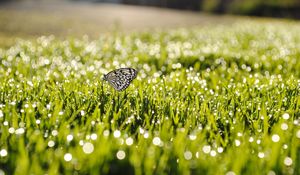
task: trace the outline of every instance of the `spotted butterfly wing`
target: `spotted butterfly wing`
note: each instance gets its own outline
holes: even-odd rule
[[[116,90],[121,91],[127,88],[130,84],[132,80],[136,78],[137,72],[135,69],[131,68],[121,68],[112,71],[105,75],[104,76],[104,80],[108,81]]]

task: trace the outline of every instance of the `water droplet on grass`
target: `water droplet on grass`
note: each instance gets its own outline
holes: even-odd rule
[[[139,128],[139,132],[140,134],[144,134],[145,130],[143,128]]]
[[[91,154],[94,150],[94,145],[92,143],[88,142],[84,144],[83,147],[83,152],[87,154]]]
[[[69,134],[67,137],[67,141],[69,142],[73,140],[73,135]]]
[[[189,139],[192,140],[196,140],[197,136],[192,134],[190,136],[189,134]]]
[[[90,136],[92,140],[96,140],[97,138],[97,134],[93,133],[94,134],[90,134],[92,135]]]
[[[130,137],[126,139],[126,142],[125,140],[126,145],[131,146],[133,143],[133,139]]]
[[[199,152],[196,152],[195,156],[197,157],[195,158],[199,158]]]
[[[218,153],[222,153],[224,151],[223,147],[218,147],[217,149]]]
[[[191,160],[192,158],[192,153],[190,151],[186,151],[184,154],[184,158],[187,160]]]
[[[6,157],[8,153],[6,149],[1,149],[0,154],[1,157]]]
[[[283,130],[287,130],[288,129],[288,125],[286,123],[282,123],[281,126],[282,131]]]
[[[277,141],[278,143],[280,139],[279,135],[275,134],[272,136],[272,141],[276,143]]]
[[[82,140],[80,140],[79,143],[80,146],[83,146],[84,145],[84,141]]]
[[[104,136],[107,137],[109,136],[110,132],[109,130],[104,130],[103,133]]]
[[[51,147],[55,146],[55,142],[52,140],[51,139],[48,143],[48,146]]]
[[[41,122],[38,118],[36,121],[36,124],[40,124]]]
[[[276,173],[275,172],[271,170],[271,171],[268,172],[268,175],[276,175]]]
[[[210,153],[211,156],[214,157],[218,154],[217,153],[215,150],[212,150]]]
[[[147,132],[144,133],[144,137],[145,139],[149,138],[149,133]]]
[[[232,171],[230,171],[225,174],[227,175],[234,175],[236,174]]]
[[[25,132],[24,128],[18,128],[15,132],[15,134],[20,135],[24,133]]]
[[[119,138],[121,136],[121,132],[118,130],[116,130],[116,132],[115,130],[113,134],[115,138]]]
[[[54,130],[50,133],[54,136],[57,136],[58,135],[58,131],[56,130]]]
[[[158,137],[154,137],[152,141],[153,144],[157,146],[159,146],[161,143],[161,139]]]
[[[4,121],[3,124],[4,126],[8,126],[8,121]]]
[[[116,156],[119,160],[123,160],[126,156],[126,154],[123,150],[119,150],[116,154]]]
[[[259,138],[256,142],[257,144],[261,144],[261,140]]]
[[[235,144],[238,148],[240,146],[241,142],[239,140],[235,140]]]
[[[68,162],[72,160],[72,154],[68,153],[67,152],[64,156],[64,160]]]
[[[284,164],[287,166],[291,166],[293,162],[293,161],[290,157],[286,157],[284,160]]]
[[[202,149],[203,152],[207,154],[210,153],[211,149],[211,146],[209,145],[204,145]]]
[[[11,134],[13,134],[15,131],[16,130],[12,127],[8,129],[8,132]]]
[[[300,130],[298,130],[296,134],[296,137],[300,139]]]
[[[282,115],[283,119],[288,120],[290,116],[289,115],[288,113],[285,113]]]
[[[265,155],[263,152],[259,152],[258,155],[258,157],[262,159],[263,157],[264,159]]]

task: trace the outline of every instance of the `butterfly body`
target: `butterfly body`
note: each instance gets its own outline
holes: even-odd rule
[[[129,86],[133,79],[135,79],[137,75],[137,70],[136,70],[132,68],[121,68],[112,71],[106,74],[103,79],[109,82],[116,90],[121,91],[125,89]]]

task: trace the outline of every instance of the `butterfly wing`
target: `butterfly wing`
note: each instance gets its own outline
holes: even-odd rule
[[[136,78],[137,74],[137,72],[135,69],[131,68],[121,68],[112,71],[105,75],[104,76],[104,80],[108,81],[116,90],[121,91],[127,88],[130,84],[132,80]]]

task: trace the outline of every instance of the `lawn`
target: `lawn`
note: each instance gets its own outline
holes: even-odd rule
[[[124,34],[116,32],[110,35],[102,35],[98,38],[78,37],[63,39],[52,36],[42,36],[35,39],[20,39],[11,46],[0,48],[0,174],[147,174],[208,174],[213,175],[266,174],[270,175],[287,174],[300,174],[300,32],[300,23],[293,21],[242,20],[231,25],[216,25],[160,31]],[[125,91],[119,92],[102,80],[104,74],[119,67],[132,67],[139,71],[137,77]]]

